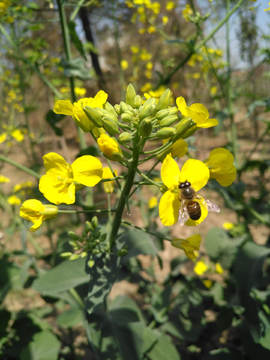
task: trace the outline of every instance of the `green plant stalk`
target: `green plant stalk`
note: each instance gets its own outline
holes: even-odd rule
[[[102,213],[111,212],[115,212],[118,210],[116,209],[94,209],[92,210],[82,210],[78,211],[74,210],[58,210],[58,213],[69,214],[87,213]]]
[[[150,233],[149,234],[157,237],[161,239],[163,239],[171,242],[172,240],[172,239],[162,236],[160,236],[160,235],[153,232],[149,231],[145,229],[135,225],[127,221],[123,220],[122,219],[122,224],[127,225],[131,227],[135,228],[146,233]]]
[[[133,155],[133,159],[129,166],[127,178],[119,199],[117,204],[116,213],[113,221],[112,228],[109,241],[110,243],[110,248],[111,250],[115,242],[118,231],[121,224],[122,216],[124,209],[125,205],[134,182],[134,178],[136,173],[139,160],[140,146],[139,148],[140,136],[138,135],[134,138],[133,143],[133,149],[134,147]]]
[[[237,132],[236,125],[234,121],[234,116],[232,99],[231,78],[230,46],[230,28],[229,17],[228,20],[226,24],[226,38],[227,64],[228,68],[227,75],[227,103],[229,114],[230,119],[231,135],[231,139],[233,151],[235,166],[237,170],[238,168],[238,163],[237,142]],[[228,15],[230,12],[230,0],[226,0],[227,12]]]
[[[255,144],[251,151],[249,153],[246,157],[245,160],[248,161],[249,161],[250,158],[256,149],[259,144],[262,140],[265,135],[268,134],[269,131],[268,126],[266,129],[258,139]]]
[[[57,0],[58,9],[60,20],[65,51],[67,62],[71,61],[71,52],[69,39],[69,35],[67,23],[63,6],[62,5],[61,0]],[[87,147],[83,132],[82,131],[78,125],[77,127],[79,139],[81,149],[85,149]],[[71,92],[72,102],[76,102],[75,88],[74,77],[69,78],[70,82],[70,86]]]
[[[38,179],[40,179],[42,175],[41,175],[34,171],[18,163],[17,162],[10,159],[2,155],[0,155],[0,160],[2,160],[10,164],[27,173],[37,178]]]

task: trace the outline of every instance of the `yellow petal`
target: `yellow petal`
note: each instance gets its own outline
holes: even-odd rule
[[[78,111],[77,115],[72,116],[72,117],[75,122],[84,132],[88,132],[94,128],[94,124],[93,124],[82,110],[80,113]]]
[[[203,128],[208,128],[218,125],[218,120],[216,119],[207,119],[204,123],[200,125],[198,123],[197,125],[198,127]]]
[[[43,156],[44,166],[46,170],[47,175],[65,177],[68,175],[68,169],[69,165],[62,156],[56,153],[52,152]]]
[[[198,234],[197,234],[185,239],[176,239],[178,238],[173,239],[171,244],[176,247],[184,250],[187,257],[192,260],[196,259],[195,251],[199,251],[201,240],[201,236]]]
[[[159,215],[162,223],[166,226],[170,226],[174,224],[178,221],[179,209],[180,205],[179,196],[178,194],[175,194],[170,191],[167,191],[161,198],[159,205]]]
[[[198,275],[199,275],[199,276],[204,274],[207,271],[208,267],[203,261],[198,261],[195,266],[194,268],[194,272]]]
[[[52,203],[53,203],[58,205],[62,203],[58,201],[59,193],[57,188],[55,187],[51,177],[48,175],[43,175],[40,180],[39,183],[39,188],[40,192],[44,195],[44,197]]]
[[[180,175],[180,170],[176,162],[172,157],[171,154],[168,154],[163,162],[161,169],[161,178],[164,184],[170,189],[173,187],[178,187],[179,183]]]
[[[196,112],[200,114],[203,114],[204,113],[207,118],[209,117],[209,113],[207,109],[203,104],[199,103],[195,103],[191,105],[190,108],[191,109]]]
[[[210,173],[208,167],[202,162],[198,160],[192,159],[188,159],[185,163],[182,168],[181,171],[180,181],[183,182],[187,181],[190,182],[195,191],[197,191],[204,187],[209,179],[210,175]]]
[[[236,169],[234,165],[233,166],[234,159],[233,155],[227,149],[221,148],[216,148],[210,152],[209,158],[206,164],[209,167],[211,167],[210,172],[210,177],[217,180],[222,186],[229,186],[235,180],[236,174]]]
[[[191,117],[194,122],[196,122],[197,126],[200,127],[205,123],[208,117],[208,114],[207,114],[203,111],[198,108],[200,107],[192,109],[191,107],[186,107],[186,112],[187,116]]]
[[[71,115],[71,116],[74,115],[75,108],[71,102],[67,100],[60,100],[58,101],[57,101],[53,108],[53,110],[56,114]]]
[[[188,143],[184,140],[182,139],[178,139],[172,146],[172,149],[171,154],[173,158],[176,157],[182,157],[186,154],[188,150],[187,145],[188,147]]]
[[[43,220],[43,216],[41,215],[35,222],[30,229],[30,231],[34,232],[35,231],[39,229],[42,224]]]
[[[184,116],[189,116],[186,113],[186,102],[184,98],[183,97],[179,97],[176,99],[176,103],[179,110],[182,114]]]
[[[201,210],[201,216],[199,220],[192,220],[189,218],[185,225],[190,226],[196,226],[200,224],[207,216],[208,214],[208,210],[204,205],[205,200],[203,199],[194,199],[200,204]]]
[[[101,90],[96,94],[96,96],[94,98],[94,103],[93,101],[92,107],[98,107],[102,108],[106,101],[107,101],[108,95],[108,94]]]
[[[73,177],[74,181],[84,185],[87,186],[92,187],[94,186],[101,180],[103,171],[101,161],[96,158],[92,156],[88,155],[79,158],[75,160],[71,166],[73,170]]]

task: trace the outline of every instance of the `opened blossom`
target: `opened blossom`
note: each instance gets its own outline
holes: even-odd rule
[[[196,254],[195,252],[199,251],[201,240],[201,236],[198,234],[197,234],[185,239],[180,239],[176,238],[172,239],[172,243],[171,241],[172,246],[176,247],[180,249],[184,250],[184,251],[186,255],[189,259],[194,260],[196,259]]]
[[[75,201],[75,192],[84,186],[92,187],[96,185],[102,178],[103,169],[100,160],[90,155],[83,156],[75,160],[71,165],[67,163],[63,157],[56,153],[51,152],[43,157],[46,174],[41,177],[39,184],[39,189],[49,201],[57,205],[62,203],[69,204],[73,204]]]
[[[198,128],[207,128],[212,127],[218,125],[218,120],[216,119],[209,119],[209,113],[205,106],[199,103],[195,103],[190,106],[190,107],[186,105],[186,100],[182,97],[178,97],[176,100],[177,107],[184,117],[190,117],[197,125]]]
[[[58,100],[54,106],[53,111],[58,114],[69,115],[73,118],[76,123],[84,132],[88,132],[94,128],[95,126],[89,119],[83,110],[83,107],[88,106],[94,108],[103,108],[103,105],[106,103],[108,96],[105,92],[101,90],[96,95],[94,98],[83,98],[76,102],[72,103],[67,100]]]
[[[170,153],[165,159],[162,165],[161,172],[161,179],[168,189],[163,195],[160,200],[159,207],[159,213],[161,221],[165,226],[170,226],[174,224],[178,221],[180,207],[181,205],[179,184],[182,182],[188,181],[196,192],[205,186],[209,179],[210,175],[208,167],[202,161],[191,159],[187,160],[180,171],[180,170],[176,162],[172,157]],[[193,199],[200,204],[201,210],[201,217],[197,220],[191,220],[190,217],[184,225],[195,226],[201,223],[208,215],[208,210],[204,200],[201,196],[200,198]]]
[[[30,200],[25,201],[20,209],[20,216],[25,219],[30,221],[34,224],[33,225],[29,230],[34,231],[38,230],[41,225],[43,221],[51,219],[57,217],[58,213],[58,208],[54,205],[44,205],[39,201],[34,199],[30,199]]]
[[[97,141],[99,148],[105,156],[109,159],[113,161],[121,161],[123,158],[122,150],[116,140],[115,140],[106,134],[101,134]]]

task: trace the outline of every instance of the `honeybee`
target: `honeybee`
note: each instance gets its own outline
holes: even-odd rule
[[[219,213],[220,211],[219,207],[215,204],[209,200],[205,200],[199,195],[196,192],[191,186],[190,182],[187,181],[179,183],[180,195],[179,199],[181,203],[179,212],[179,216],[178,220],[181,226],[183,226],[189,218],[196,221],[200,219],[202,211],[201,210],[201,204],[194,199],[199,199],[203,200],[203,206],[209,211],[215,212]]]

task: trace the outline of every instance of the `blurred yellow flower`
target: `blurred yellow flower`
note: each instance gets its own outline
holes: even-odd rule
[[[166,10],[169,11],[170,11],[176,7],[176,4],[172,1],[170,1],[166,3]]]
[[[264,11],[269,11],[270,9],[270,1],[269,4],[269,8],[264,9]]]
[[[103,187],[105,192],[108,193],[113,193],[115,184],[115,181],[113,180],[111,181],[103,182]],[[103,172],[102,179],[106,179],[113,178],[114,176],[109,167],[105,167],[104,169],[103,167]],[[113,170],[116,176],[117,176],[117,169]]]
[[[195,73],[191,76],[195,79],[199,79],[201,74],[198,72]]]
[[[139,31],[140,34],[144,34],[146,31],[146,29],[142,28],[140,28]]]
[[[79,87],[75,87],[74,89],[76,96],[84,96],[86,93],[86,89],[84,88]]]
[[[0,135],[0,144],[4,142],[5,142],[7,135],[7,133],[3,133],[1,134]]]
[[[121,60],[121,68],[123,71],[127,69],[129,65],[127,60]]]
[[[147,51],[146,49],[142,49],[142,51],[140,55],[141,60],[145,61],[149,61],[151,58],[152,56],[153,55],[148,52]]]
[[[11,136],[18,142],[22,142],[24,140],[24,136],[19,129],[16,129],[11,132]]]
[[[193,13],[193,12],[190,5],[188,4],[186,4],[184,10],[183,8],[182,14],[186,21],[189,22],[189,15],[192,15]]]
[[[184,250],[187,257],[192,260],[195,260],[197,256],[196,257],[196,252],[199,251],[201,240],[201,236],[198,234],[197,234],[185,239],[176,239],[178,238],[172,239],[171,245],[178,248]]]
[[[7,16],[6,21],[5,19],[6,23],[13,23],[14,22],[14,18],[11,16]]]
[[[230,229],[234,228],[235,225],[233,223],[229,222],[224,222],[223,224],[223,228],[227,230],[232,230]]]
[[[152,87],[152,86],[150,82],[148,82],[144,84],[140,89],[141,92],[144,93],[149,91]]]
[[[62,203],[71,204],[75,203],[75,192],[81,188],[81,185],[92,187],[96,185],[101,180],[103,171],[101,161],[92,156],[88,155],[80,157],[73,162],[72,165],[68,164],[63,157],[56,153],[51,152],[43,157],[46,174],[41,177],[39,184],[39,190],[49,201],[57,205]]]
[[[216,94],[218,89],[216,85],[213,85],[210,90],[210,94],[213,96]]]
[[[130,47],[130,48],[133,54],[135,54],[139,52],[139,47],[133,45],[131,46]]]
[[[0,183],[9,183],[10,181],[10,179],[2,175],[0,175]]]
[[[199,276],[204,274],[207,271],[208,267],[203,261],[198,261],[195,266],[194,268],[194,272],[198,275],[199,275]]]
[[[226,149],[222,148],[217,148],[212,150],[209,155],[209,159],[205,160],[205,164],[209,167],[210,171],[210,177],[216,180],[220,185],[225,187],[231,185],[234,180],[235,180],[236,176],[236,169],[233,164],[234,158],[230,151]]]
[[[149,34],[154,33],[156,32],[156,28],[153,26],[149,26],[147,30]]]
[[[164,26],[168,23],[169,19],[168,16],[163,16],[162,18],[162,22]]]
[[[19,199],[16,195],[13,195],[9,197],[8,198],[7,200],[10,205],[20,205],[21,203],[20,197]]]
[[[222,266],[218,263],[215,264],[216,272],[219,274],[223,274],[224,272],[224,268],[223,270]]]
[[[158,204],[158,200],[156,196],[154,196],[150,198],[148,204],[149,208],[151,209],[157,206]]]
[[[43,205],[40,201],[33,199],[29,200],[28,200],[23,203],[21,208],[20,209],[20,216],[25,219],[31,221],[34,225],[29,230],[34,231],[38,230],[41,225],[43,221],[51,219],[57,217],[58,213],[58,209],[56,206],[52,205]]]
[[[204,280],[203,279],[203,284],[204,284],[206,288],[211,288],[213,283],[211,280],[206,280],[208,279]]]

